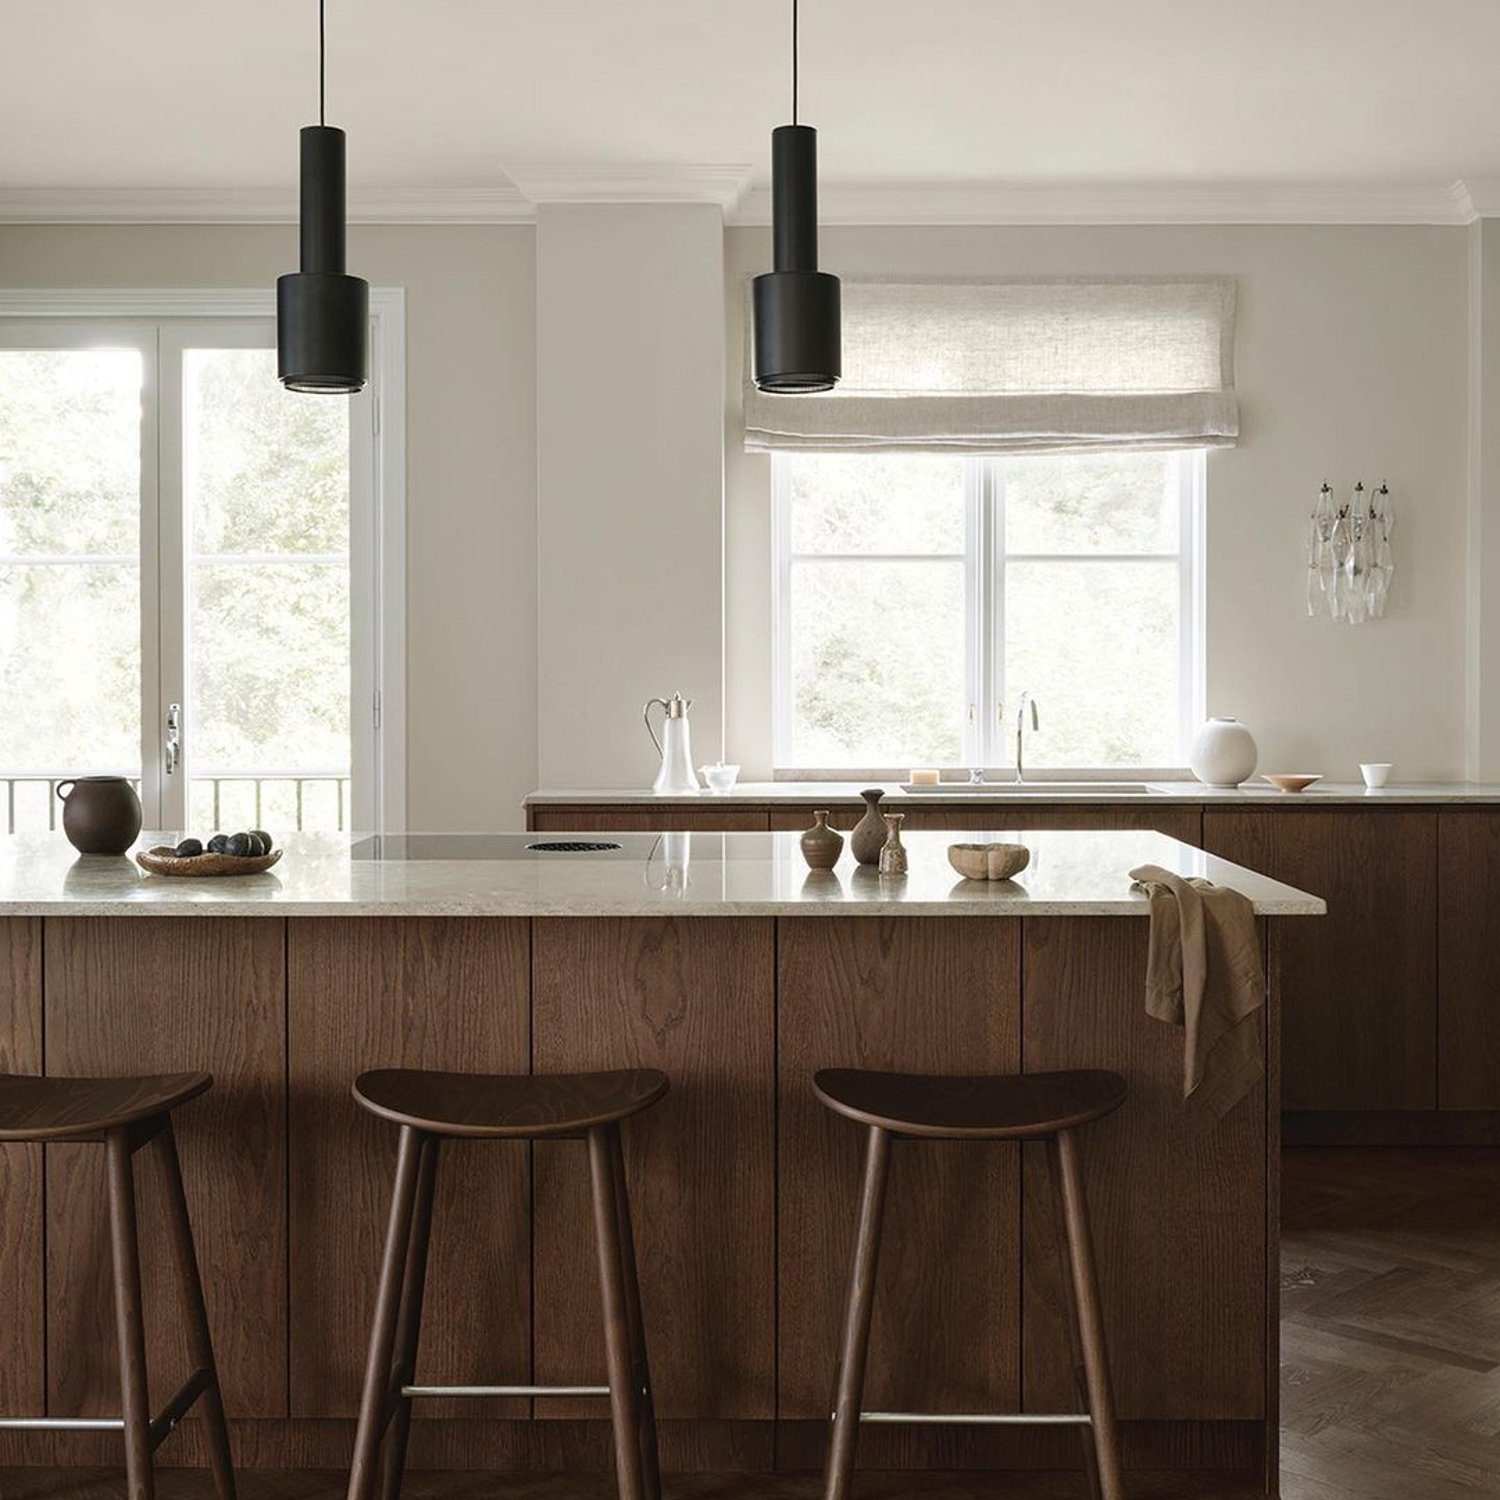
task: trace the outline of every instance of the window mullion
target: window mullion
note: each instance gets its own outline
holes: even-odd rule
[[[990,764],[998,766],[1004,763],[1003,715],[1007,686],[1005,678],[1005,597],[1006,575],[1005,522],[1005,475],[1000,460],[988,458],[983,461],[988,479],[990,523],[990,550],[985,564],[990,580],[990,613],[986,637],[990,661],[989,676],[990,703],[988,716],[991,745]]]

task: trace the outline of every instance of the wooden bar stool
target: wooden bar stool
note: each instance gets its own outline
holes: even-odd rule
[[[1080,1425],[1090,1489],[1096,1500],[1124,1500],[1121,1465],[1104,1334],[1075,1132],[1079,1126],[1117,1110],[1127,1097],[1125,1081],[1109,1071],[1078,1071],[1006,1076],[952,1077],[825,1069],[814,1076],[814,1091],[826,1106],[868,1128],[865,1168],[825,1483],[825,1500],[848,1500],[860,1422]],[[1064,1279],[1073,1361],[1086,1411],[1076,1414],[940,1414],[863,1411],[861,1407],[891,1139],[903,1137],[942,1140],[1045,1140]]]
[[[654,1413],[620,1136],[620,1122],[652,1106],[668,1091],[668,1077],[656,1070],[635,1070],[547,1076],[492,1076],[408,1070],[379,1070],[362,1074],[353,1085],[354,1097],[365,1109],[401,1127],[395,1185],[381,1270],[348,1493],[349,1500],[370,1500],[379,1473],[384,1440],[383,1500],[398,1500],[414,1398],[590,1396],[610,1398],[620,1500],[658,1500],[660,1488]],[[609,1381],[603,1386],[445,1386],[414,1383],[439,1142],[443,1137],[519,1141],[583,1136],[587,1138]]]
[[[210,1089],[213,1077],[202,1072],[134,1078],[0,1076],[0,1143],[102,1142],[106,1149],[113,1277],[123,1416],[116,1418],[2,1418],[0,1430],[107,1430],[123,1432],[128,1495],[131,1500],[154,1500],[153,1453],[201,1397],[213,1480],[219,1500],[234,1500],[235,1488],[229,1441],[170,1111]],[[156,1417],[150,1416],[132,1157],[139,1148],[155,1138],[160,1142],[167,1176],[167,1228],[184,1308],[192,1374]]]

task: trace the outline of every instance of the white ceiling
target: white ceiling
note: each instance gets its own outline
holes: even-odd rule
[[[802,0],[802,118],[820,128],[822,178],[831,195],[874,195],[921,183],[931,192],[1007,191],[1035,204],[1124,191],[1299,203],[1336,190],[1353,202],[1447,204],[1453,182],[1500,183],[1500,0],[838,0]],[[329,121],[349,129],[351,198],[408,202],[413,194],[502,205],[518,180],[538,196],[568,195],[557,183],[600,176],[650,197],[637,179],[682,177],[688,192],[765,179],[768,130],[788,117],[788,0],[329,0]],[[298,126],[316,118],[316,0],[4,0],[0,8],[0,216],[24,216],[27,203],[146,202],[243,201],[248,215],[291,198]]]

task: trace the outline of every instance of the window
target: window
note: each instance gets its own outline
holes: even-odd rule
[[[1205,459],[1204,452],[1119,452],[992,458],[949,455],[778,453],[773,461],[776,516],[775,765],[787,769],[902,771],[914,766],[1009,768],[1014,764],[1016,710],[1024,691],[1040,706],[1040,730],[1027,729],[1027,766],[1058,771],[1171,768],[1184,763],[1186,742],[1202,710],[1201,549]]]
[[[287,393],[275,378],[274,322],[262,317],[78,320],[35,316],[0,318],[0,683],[0,829],[22,831],[56,826],[58,781],[85,773],[126,774],[139,785],[147,827],[325,829],[379,826],[400,803],[381,788],[380,462],[374,391],[347,401]]]

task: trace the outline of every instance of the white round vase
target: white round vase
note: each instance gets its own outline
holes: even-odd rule
[[[1210,718],[1195,735],[1189,750],[1189,766],[1194,776],[1202,783],[1218,787],[1234,787],[1248,779],[1255,770],[1258,753],[1256,744],[1250,732],[1238,719],[1228,716]]]

